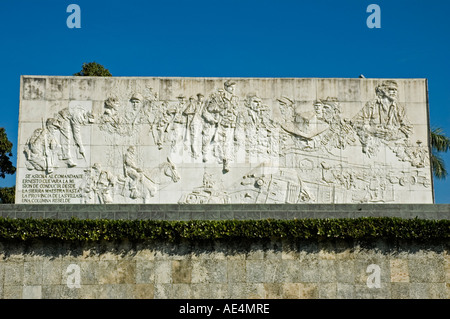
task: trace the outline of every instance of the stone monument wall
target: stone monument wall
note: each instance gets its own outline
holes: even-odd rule
[[[381,203],[434,203],[430,162],[427,82],[423,79],[330,79],[308,78],[174,78],[21,76],[16,203],[33,204],[65,203],[69,204],[148,203],[218,204]]]
[[[450,264],[449,243],[446,239],[403,240],[369,239],[365,240],[325,238],[317,239],[284,239],[277,237],[269,240],[248,239],[232,240],[182,240],[177,243],[166,240],[156,241],[132,241],[125,239],[94,242],[48,239],[22,241],[18,239],[0,239],[0,299],[30,298],[55,299],[243,299],[249,298],[276,299],[450,299]],[[246,205],[137,205],[121,204],[105,205],[3,204],[0,211],[0,218],[23,219],[28,218],[62,220],[77,219],[198,220],[236,220],[328,218],[387,217],[417,220],[450,220],[450,205],[354,204]]]
[[[44,242],[21,243],[0,242],[0,298],[7,299],[210,299],[366,299],[450,299],[449,251],[445,243],[423,244],[411,242],[391,243],[382,240],[370,243],[333,240],[318,241],[308,240],[294,242],[274,241],[187,243],[174,244],[166,243],[150,243],[110,242],[87,244]]]

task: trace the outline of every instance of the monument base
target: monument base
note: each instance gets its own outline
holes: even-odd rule
[[[239,220],[272,219],[331,218],[385,217],[432,219],[450,219],[450,205],[446,204],[112,204],[106,205],[96,204],[74,205],[62,204],[5,204],[1,206],[0,217],[19,218],[37,218],[68,219],[72,218],[85,219],[140,219],[163,220],[222,220],[235,219]]]
[[[450,299],[448,268],[449,263],[448,240],[417,242],[412,240],[390,241],[381,239],[369,241],[326,239],[306,239],[290,240],[273,238],[269,240],[183,241],[176,243],[165,241],[152,242],[104,241],[91,243],[50,240],[32,241],[0,240],[0,298],[7,299],[118,299],[322,299]],[[1,217],[18,218],[53,218],[58,219],[89,218],[177,220],[204,219],[220,220],[227,219],[266,219],[319,218],[390,217],[450,220],[450,205],[1,205]]]

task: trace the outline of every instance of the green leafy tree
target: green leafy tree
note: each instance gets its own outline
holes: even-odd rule
[[[107,77],[112,76],[108,69],[107,69],[103,66],[95,62],[91,62],[89,63],[83,63],[82,69],[81,71],[74,74],[74,76],[102,76]]]
[[[15,203],[15,186],[11,186],[13,187],[6,187],[0,188],[0,203],[3,204],[7,204],[11,203],[11,204]]]
[[[432,152],[430,160],[434,176],[439,179],[445,179],[448,173],[446,169],[444,161],[440,155],[443,152],[447,152],[450,148],[450,140],[445,134],[441,128],[435,128],[431,130],[431,144]]]
[[[4,128],[0,128],[0,177],[5,178],[7,174],[15,174],[16,170],[11,161],[10,158],[13,154],[12,153],[12,149],[13,145],[8,139],[6,132]],[[14,203],[15,199],[15,186],[11,187],[6,187],[0,188],[0,203]]]

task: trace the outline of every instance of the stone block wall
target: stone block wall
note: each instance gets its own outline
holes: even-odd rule
[[[0,299],[30,298],[57,299],[226,299],[230,298],[291,299],[450,299],[450,258],[448,241],[433,242],[395,241],[378,240],[370,242],[335,240],[313,240],[283,241],[274,239],[270,241],[227,241],[201,242],[187,241],[178,243],[162,242],[132,242],[128,241],[87,243],[60,241],[0,241]],[[245,219],[263,219],[389,217],[450,220],[450,205],[407,205],[403,204],[357,205],[345,204],[327,205],[17,205],[0,205],[0,218],[105,219],[204,220]]]
[[[293,242],[273,240],[269,241],[225,242],[184,242],[176,244],[165,242],[145,242],[139,243],[125,242],[77,243],[40,241],[30,243],[16,242],[0,242],[0,297],[4,299],[26,298],[61,299],[221,299],[231,298],[258,299],[375,299],[448,299],[450,295],[450,259],[448,243],[387,242],[382,240],[371,242],[341,241],[303,241]]]

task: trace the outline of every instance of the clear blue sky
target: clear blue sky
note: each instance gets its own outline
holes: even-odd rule
[[[2,62],[0,80],[0,127],[5,127],[9,138],[13,142],[15,155],[17,141],[20,75],[71,75],[80,70],[83,62],[95,61],[107,67],[114,76],[275,77],[358,77],[361,73],[370,78],[428,78],[431,125],[442,127],[450,136],[450,0],[318,0],[314,1],[286,0],[231,0],[225,1],[171,0],[148,1],[100,0],[0,0],[0,57]],[[366,24],[368,4],[379,4],[381,11],[381,29],[369,29]],[[445,181],[435,181],[435,203],[450,203],[450,177]],[[66,24],[68,5],[74,3],[81,7],[81,29],[69,29]],[[15,184],[15,175],[0,181],[0,186],[11,186]],[[450,170],[450,153],[443,156]]]

